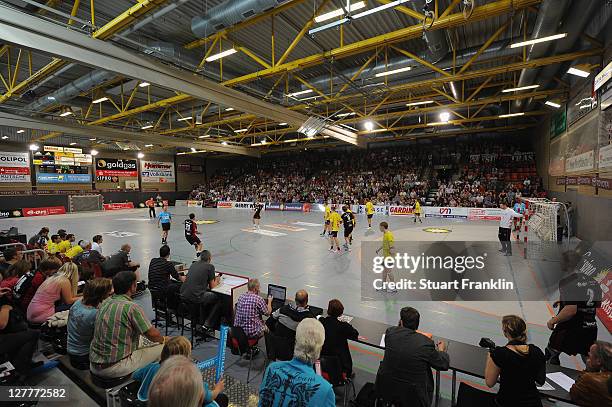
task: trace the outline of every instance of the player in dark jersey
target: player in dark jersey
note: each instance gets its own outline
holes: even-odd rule
[[[344,232],[344,236],[345,242],[343,246],[346,251],[351,251],[348,245],[352,244],[352,234],[354,226],[354,214],[350,211],[346,205],[342,207],[343,213],[341,216],[343,222]]]
[[[195,221],[195,214],[189,214],[189,218],[185,220],[184,225],[184,229],[185,237],[189,244],[195,247],[196,255],[196,259],[199,258],[200,253],[203,251],[203,244],[197,235],[201,234],[197,229],[197,225]]]
[[[253,223],[253,228],[255,229],[259,229],[260,222],[261,216],[261,212],[264,207],[265,206],[261,203],[257,202],[254,205],[254,212],[252,221]]]
[[[574,270],[559,282],[560,299],[553,306],[559,306],[559,312],[546,323],[552,331],[546,351],[546,355],[550,364],[560,365],[559,356],[561,352],[570,355],[580,354],[585,361],[590,348],[597,338],[597,331],[596,310],[601,306],[602,292],[600,284],[592,276],[582,273],[579,266],[581,260],[579,255],[574,251],[563,253],[561,261],[564,270]]]

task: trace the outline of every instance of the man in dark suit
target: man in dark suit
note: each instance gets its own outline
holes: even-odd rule
[[[437,347],[431,339],[417,331],[420,319],[419,311],[411,307],[404,307],[400,312],[399,326],[388,328],[385,334],[385,351],[383,360],[378,371],[377,381],[386,381],[391,380],[396,384],[411,384],[418,395],[420,403],[415,405],[431,405],[433,398],[434,383],[431,368],[439,370],[449,370],[449,356],[446,352],[447,345],[442,341],[438,342]]]

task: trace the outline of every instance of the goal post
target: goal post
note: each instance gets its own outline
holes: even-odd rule
[[[72,212],[97,211],[103,210],[103,205],[104,199],[101,194],[89,194],[87,195],[69,195],[69,211]]]
[[[547,248],[554,249],[555,252],[568,246],[572,232],[567,207],[565,203],[553,201],[543,198],[523,198],[526,210],[525,217],[525,222],[523,222],[523,233],[526,252],[530,258],[539,257],[545,259],[550,254]]]

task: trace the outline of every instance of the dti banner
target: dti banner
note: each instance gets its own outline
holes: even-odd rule
[[[31,182],[30,167],[29,153],[13,152],[0,152],[0,183]]]
[[[175,178],[174,163],[170,162],[152,161],[141,161],[141,177],[142,183],[175,183]]]

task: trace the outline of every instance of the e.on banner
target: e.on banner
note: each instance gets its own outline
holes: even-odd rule
[[[65,214],[66,212],[64,206],[56,206],[52,207],[28,208],[22,208],[22,212],[25,217],[42,216],[61,214]]]
[[[414,214],[414,210],[412,207],[406,206],[389,206],[389,215],[392,216],[413,216]]]
[[[115,210],[130,209],[134,209],[134,205],[133,202],[126,202],[122,203],[115,203],[103,204],[104,211],[105,210]]]

